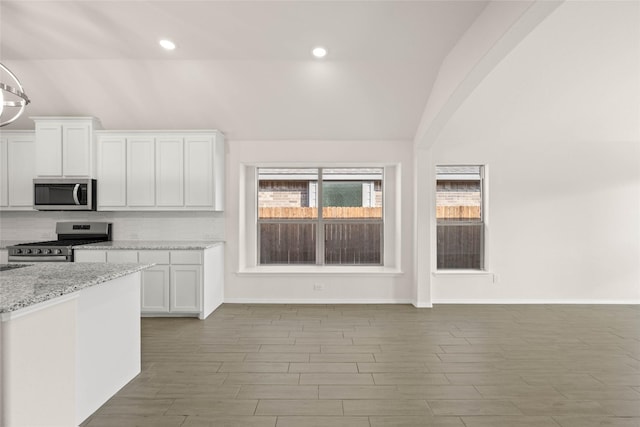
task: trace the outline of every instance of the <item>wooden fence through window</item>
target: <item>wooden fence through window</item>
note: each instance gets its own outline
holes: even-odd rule
[[[436,206],[436,219],[481,219],[481,210],[480,206]]]
[[[263,207],[259,208],[259,219],[316,219],[318,216],[318,208],[314,207]],[[382,207],[323,207],[323,218],[342,219],[378,219],[382,218]]]

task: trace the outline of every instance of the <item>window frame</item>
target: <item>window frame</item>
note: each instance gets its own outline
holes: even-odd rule
[[[463,273],[467,272],[474,273],[483,273],[488,271],[487,258],[487,220],[488,216],[487,205],[487,172],[488,166],[485,164],[439,164],[435,165],[434,210],[438,208],[437,197],[438,192],[437,188],[438,182],[438,168],[443,167],[478,167],[480,179],[480,219],[453,220],[439,219],[435,214],[435,269],[436,273]],[[440,225],[447,226],[455,225],[462,226],[469,226],[480,225],[480,268],[438,268],[438,246],[437,242],[438,236],[438,228]]]
[[[358,268],[369,267],[385,267],[386,191],[386,176],[387,168],[380,166],[366,165],[352,166],[343,166],[331,165],[295,167],[297,169],[317,169],[317,178],[315,182],[316,196],[317,217],[313,219],[297,219],[293,218],[275,219],[261,219],[259,214],[260,168],[269,169],[280,168],[284,169],[291,168],[290,166],[271,166],[256,166],[254,178],[255,198],[255,212],[256,224],[255,228],[256,238],[256,267],[276,267],[307,266],[343,268],[348,267]],[[341,168],[360,169],[381,169],[382,212],[380,218],[347,219],[327,218],[323,217],[323,178],[325,169],[343,169]],[[380,224],[380,244],[379,251],[381,260],[377,263],[366,263],[358,264],[352,263],[334,264],[326,263],[325,226],[329,224]],[[260,224],[277,224],[316,224],[315,263],[261,263],[261,241]]]

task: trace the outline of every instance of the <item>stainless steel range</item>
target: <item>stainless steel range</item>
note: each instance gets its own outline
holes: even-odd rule
[[[9,258],[9,262],[74,262],[74,246],[79,246],[87,244],[112,240],[112,224],[104,222],[58,222],[56,225],[57,240],[41,242],[25,243],[7,247]]]

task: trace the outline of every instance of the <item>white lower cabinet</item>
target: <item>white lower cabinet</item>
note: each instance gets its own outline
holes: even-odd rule
[[[198,265],[172,265],[170,268],[171,281],[170,282],[170,312],[199,312],[201,304],[200,292],[201,274],[202,267]]]
[[[143,271],[142,277],[141,296],[141,313],[170,313],[169,303],[170,293],[170,267],[162,265],[160,266],[155,266],[149,269]]]
[[[218,245],[202,250],[122,250],[118,249],[106,250],[75,250],[75,262],[143,263],[155,263],[153,267],[142,271],[141,296],[141,312],[143,316],[197,316],[201,319],[205,318],[219,306],[223,300],[223,245]]]
[[[0,264],[4,264],[8,263],[8,250],[4,249],[1,249],[0,252]]]

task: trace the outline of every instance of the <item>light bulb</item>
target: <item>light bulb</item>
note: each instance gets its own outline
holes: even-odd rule
[[[316,47],[312,50],[312,54],[317,58],[323,58],[325,55],[326,57],[327,52],[326,48],[322,47]]]
[[[174,50],[176,46],[175,47],[175,43],[167,39],[163,39],[159,41],[160,46],[167,50]]]

